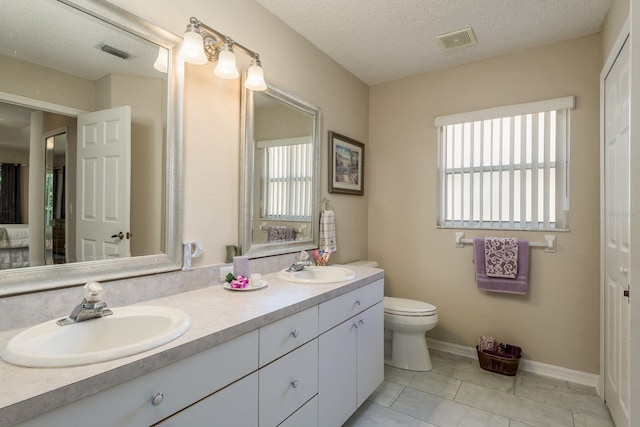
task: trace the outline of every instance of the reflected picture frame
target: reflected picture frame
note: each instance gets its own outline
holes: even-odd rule
[[[364,195],[365,144],[348,137],[329,130],[329,180],[328,191],[331,193],[338,193],[354,195]]]

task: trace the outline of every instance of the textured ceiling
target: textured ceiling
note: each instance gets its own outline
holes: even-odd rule
[[[368,85],[374,85],[426,72],[438,70],[579,37],[599,32],[612,0],[255,0]],[[440,46],[435,37],[440,34],[452,32],[471,26],[478,41],[476,45],[445,51]]]
[[[138,37],[123,31],[71,8],[51,0],[0,0],[0,54],[60,71],[93,81],[111,73],[159,77],[164,76],[152,67],[158,55],[158,47]],[[130,60],[124,60],[103,52],[100,48],[104,44],[112,46],[131,55]]]

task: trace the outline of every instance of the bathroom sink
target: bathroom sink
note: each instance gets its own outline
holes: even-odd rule
[[[45,322],[25,330],[14,336],[0,352],[0,357],[8,363],[29,367],[58,367],[82,365],[116,359],[145,351],[170,342],[185,333],[191,325],[191,318],[182,311],[170,308],[151,306],[126,306],[112,309],[112,315],[63,326],[56,325],[56,320]]]
[[[278,276],[283,279],[288,281],[300,283],[330,283],[351,280],[355,278],[356,274],[351,270],[343,267],[331,266],[306,266],[303,270],[295,272],[287,272],[285,269],[280,271]]]

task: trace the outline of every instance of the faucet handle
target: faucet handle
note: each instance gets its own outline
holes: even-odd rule
[[[102,296],[104,289],[100,283],[95,281],[85,283],[84,290],[84,296],[85,300],[89,303],[94,303],[102,301]]]
[[[309,255],[308,252],[303,250],[303,251],[300,252],[298,259],[301,261],[305,261],[309,259]]]

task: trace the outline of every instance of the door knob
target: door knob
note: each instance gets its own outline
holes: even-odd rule
[[[125,239],[124,238],[124,234],[122,231],[117,234],[112,235],[111,238],[119,238],[121,240]]]

